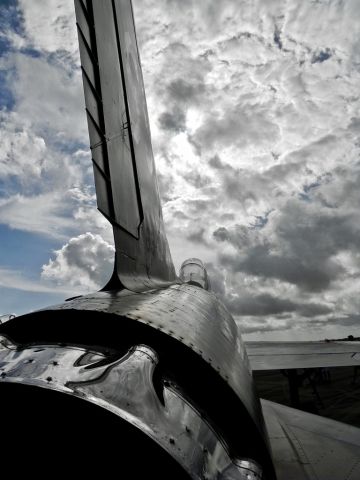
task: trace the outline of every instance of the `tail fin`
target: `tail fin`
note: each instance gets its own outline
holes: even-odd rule
[[[164,229],[159,193],[152,150],[150,132],[142,74],[137,45],[131,0],[75,0],[75,4],[88,126],[94,171],[98,208],[112,224],[114,233],[116,256],[114,276],[128,289],[138,291],[175,282],[176,277]]]

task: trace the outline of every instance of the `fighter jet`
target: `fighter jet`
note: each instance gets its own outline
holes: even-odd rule
[[[144,88],[137,44],[131,0],[75,0],[75,6],[91,152],[99,209],[112,225],[116,250],[113,275],[102,290],[93,294],[70,298],[62,304],[10,319],[0,326],[0,384],[2,439],[2,471],[8,470],[13,475],[105,477],[130,478],[233,480],[360,479],[360,429],[257,398],[252,369],[289,369],[329,365],[357,365],[359,355],[354,344],[349,346],[329,344],[305,351],[301,344],[285,352],[283,344],[252,345],[249,354],[233,318],[211,289],[209,275],[200,259],[188,258],[176,276],[165,233],[152,149]]]

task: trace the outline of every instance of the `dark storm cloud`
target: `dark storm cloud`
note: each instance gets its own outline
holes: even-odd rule
[[[179,133],[186,130],[186,118],[185,114],[181,109],[176,107],[170,112],[165,112],[160,115],[158,121],[161,128],[165,130],[174,132]]]
[[[162,53],[165,59],[161,69],[162,78],[166,79],[166,83],[160,82],[155,86],[159,93],[167,110],[159,115],[158,120],[159,127],[168,133],[176,134],[186,131],[186,118],[188,108],[199,102],[205,91],[204,76],[209,67],[207,59],[194,58],[189,48],[185,45],[179,42],[175,42],[168,45]],[[172,67],[176,63],[176,70]],[[178,76],[181,71],[181,77]]]
[[[247,274],[264,278],[273,278],[296,285],[300,288],[307,291],[318,292],[327,289],[331,283],[343,270],[340,265],[330,260],[324,261],[304,262],[302,258],[291,256],[278,255],[270,253],[267,247],[261,246],[248,248],[244,256],[229,255],[223,254],[219,256],[221,264],[230,268],[235,272],[242,272]]]
[[[356,326],[358,329],[360,325],[360,314],[350,314],[343,317],[333,319],[333,323],[337,325],[350,326]]]
[[[216,241],[221,242],[227,241],[228,242],[235,247],[240,251],[244,249],[251,248],[259,245],[261,241],[256,233],[253,229],[243,225],[236,225],[230,228],[220,227],[213,232],[213,237]],[[260,246],[269,245],[265,241],[265,244],[260,244]]]
[[[168,95],[176,102],[186,102],[191,101],[195,99],[205,91],[205,85],[202,83],[192,83],[188,81],[183,80],[182,77],[174,80],[168,85],[167,90]]]
[[[347,213],[337,208],[322,207],[315,203],[310,197],[313,191],[317,191],[321,182],[319,181],[304,187],[308,197],[306,201],[293,199],[287,201],[280,212],[276,211],[269,216],[260,216],[261,224],[250,225],[235,225],[231,228],[219,227],[213,233],[213,238],[219,242],[227,242],[236,248],[239,253],[235,255],[231,254],[220,254],[219,258],[221,263],[234,271],[263,278],[274,278],[298,286],[301,290],[319,292],[328,289],[334,281],[346,275],[346,269],[342,264],[337,256],[343,252],[357,254],[360,235],[359,215],[357,211]],[[352,196],[350,187],[347,195]],[[357,205],[356,200],[353,206]]]
[[[297,305],[292,301],[272,296],[268,294],[262,294],[260,295],[254,295],[242,296],[235,298],[226,299],[226,304],[230,311],[235,315],[259,316],[274,315],[286,312],[292,312],[297,309]]]
[[[202,124],[190,138],[193,144],[199,148],[204,145],[208,149],[215,147],[220,147],[239,146],[242,148],[253,143],[264,146],[278,137],[280,131],[278,125],[269,117],[268,113],[269,109],[264,105],[254,105],[249,102],[249,105],[241,104],[235,105],[232,109],[228,109],[222,113],[210,111]]]
[[[183,174],[183,178],[190,184],[197,188],[202,188],[210,184],[211,183],[211,179],[206,175],[204,173],[200,173],[192,170]]]
[[[299,305],[297,311],[304,317],[312,318],[321,315],[325,315],[330,314],[333,310],[329,307],[325,305],[321,304],[311,303],[307,303],[309,304],[303,304]]]
[[[209,165],[213,168],[217,170],[220,170],[224,168],[225,166],[225,165],[217,154],[209,159]]]
[[[299,257],[316,261],[316,257],[321,261],[328,259],[332,256],[341,251],[350,250],[358,251],[359,240],[360,236],[360,227],[357,213],[347,213],[330,208],[319,208],[293,200],[287,203],[278,219],[277,228],[276,232],[279,238],[285,241],[290,251]]]
[[[207,242],[205,238],[204,239],[205,230],[204,228],[200,228],[191,233],[186,236],[187,239],[193,242],[203,244],[207,244]]]
[[[325,305],[314,303],[298,303],[294,301],[265,293],[257,295],[252,295],[248,294],[235,297],[225,298],[224,301],[233,314],[239,316],[254,316],[258,317],[263,316],[275,316],[283,318],[288,316],[283,314],[296,312],[300,316],[309,318],[331,313],[331,309]]]
[[[311,217],[306,219],[306,224],[296,223],[296,217],[292,216],[291,218],[282,218],[277,225],[277,236],[282,242],[277,244],[278,253],[274,253],[274,247],[271,242],[263,239],[263,243],[259,243],[259,238],[251,236],[248,227],[238,226],[230,231],[223,227],[219,228],[212,235],[218,241],[226,241],[239,249],[239,255],[220,254],[219,261],[235,272],[240,272],[264,278],[275,278],[293,284],[306,291],[320,291],[328,289],[331,283],[345,272],[344,267],[333,257],[337,252],[350,247],[357,237],[351,239],[351,235],[344,235],[346,229],[341,219],[314,218],[315,225],[311,225]],[[283,244],[283,252],[278,246]]]
[[[187,220],[190,218],[185,214],[183,214],[185,213],[179,210],[177,210],[173,213],[173,217],[178,218],[176,219]]]
[[[305,162],[296,159],[293,161],[289,158],[287,163],[279,163],[261,171],[257,171],[252,168],[236,168],[223,162],[217,154],[209,159],[208,163],[211,168],[217,171],[218,178],[221,182],[222,193],[232,202],[235,200],[244,206],[246,202],[256,203],[260,201],[269,201],[275,203],[277,198],[284,196],[288,196],[289,183],[294,182],[294,176],[299,178],[306,174],[307,167]],[[305,190],[309,185],[304,185]],[[272,212],[272,207],[268,209]]]
[[[228,241],[230,240],[230,236],[228,230],[224,227],[219,227],[218,229],[213,232],[213,237],[218,241]]]

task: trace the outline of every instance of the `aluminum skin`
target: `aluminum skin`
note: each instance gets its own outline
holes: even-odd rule
[[[137,44],[131,0],[103,0],[89,1],[75,0],[75,6],[85,98],[98,207],[113,226],[116,254],[113,284],[137,291],[168,285],[177,281],[164,228],[157,180],[153,155],[145,94]]]
[[[63,344],[94,349],[105,354],[123,355],[136,344],[144,344],[155,351],[160,360],[155,382],[159,392],[163,391],[167,381],[177,385],[186,399],[199,410],[205,420],[222,440],[231,459],[249,459],[262,466],[268,478],[273,478],[272,464],[259,401],[255,390],[246,352],[236,325],[226,309],[213,293],[196,286],[183,284],[141,293],[127,291],[101,292],[73,299],[59,305],[16,318],[1,326],[0,333],[21,347],[32,345],[56,345]]]
[[[164,387],[160,399],[153,385],[153,374],[159,360],[155,351],[144,345],[135,346],[120,358],[108,357],[101,353],[73,347],[47,346],[34,346],[22,349],[3,338],[0,342],[0,383],[17,383],[23,385],[25,390],[29,386],[47,389],[79,398],[83,401],[90,402],[121,418],[146,434],[179,463],[191,478],[215,480],[262,480],[261,469],[255,462],[244,459],[230,459],[220,439],[191,404],[182,397],[176,385],[169,383]]]

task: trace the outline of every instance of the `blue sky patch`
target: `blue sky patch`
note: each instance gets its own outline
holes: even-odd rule
[[[332,57],[332,53],[331,53],[330,49],[326,48],[328,49],[323,50],[318,53],[314,54],[312,58],[311,63],[321,63],[327,60]]]
[[[27,272],[27,278],[31,277],[38,278],[43,264],[47,263],[52,255],[53,250],[61,248],[63,242],[47,238],[34,233],[26,232],[12,229],[5,225],[0,225],[0,236],[1,240],[0,259],[0,266],[4,268],[11,268],[15,270],[23,270]]]
[[[57,294],[36,292],[29,292],[10,288],[0,287],[1,308],[0,315],[12,313],[16,315],[20,315],[55,304],[61,303],[66,299],[68,295],[61,293]],[[74,289],[74,295],[78,294]]]
[[[23,35],[23,24],[20,10],[16,1],[12,0],[1,0],[0,9],[0,57],[10,49],[11,49],[11,42],[5,33],[11,30],[19,35]]]

